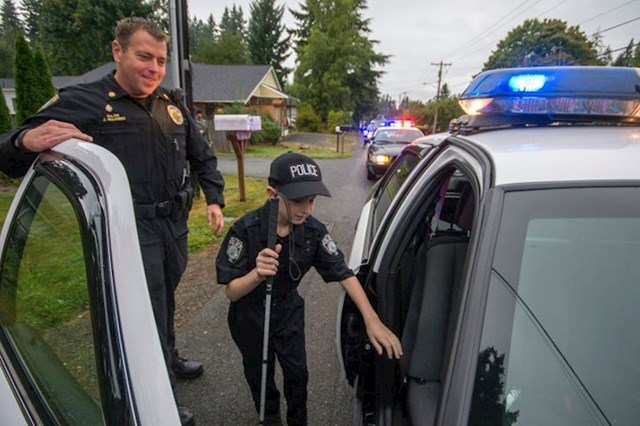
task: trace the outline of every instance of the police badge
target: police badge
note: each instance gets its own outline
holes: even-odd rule
[[[333,239],[332,238],[330,234],[327,234],[323,237],[322,242],[322,246],[325,251],[329,254],[334,256],[338,254],[338,250],[337,245]]]
[[[229,263],[232,264],[236,262],[241,256],[243,252],[244,246],[244,242],[234,236],[230,238],[226,252]]]
[[[167,105],[167,110],[173,122],[177,125],[182,125],[184,121],[183,116],[180,110],[180,109],[173,105]]]

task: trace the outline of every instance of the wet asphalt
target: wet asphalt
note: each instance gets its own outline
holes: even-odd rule
[[[182,356],[202,362],[205,368],[204,374],[195,380],[179,381],[177,387],[178,400],[181,404],[189,407],[195,415],[197,425],[258,425],[258,419],[242,369],[241,355],[231,338],[226,319],[229,303],[222,286],[217,285],[213,276],[211,284],[217,287],[213,296],[196,316],[178,332],[177,345]],[[306,302],[306,345],[309,370],[308,405],[309,425],[330,425],[341,426],[351,424],[351,405],[353,401],[351,390],[342,379],[336,350],[336,319],[341,286],[337,283],[325,283],[313,268],[305,277],[299,289]],[[341,249],[348,258],[359,212],[372,185],[366,178],[365,163],[365,151],[359,143],[355,145],[351,159],[318,160],[324,180],[332,194],[331,198],[319,197],[314,215],[326,224]],[[246,175],[266,178],[271,159],[247,158],[245,162]],[[237,173],[236,157],[220,156],[219,169],[224,173]],[[286,418],[286,404],[283,397],[282,405],[282,419]],[[304,135],[306,143],[313,143],[314,136]],[[280,372],[278,368],[276,379],[281,382]]]

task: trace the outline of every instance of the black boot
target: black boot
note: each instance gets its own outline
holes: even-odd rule
[[[180,419],[181,425],[184,426],[193,426],[195,425],[195,421],[194,416],[189,409],[183,406],[178,405],[178,412]]]
[[[173,372],[176,377],[180,379],[191,379],[199,377],[203,372],[203,367],[201,363],[196,361],[191,361],[180,357],[176,351],[174,354],[171,366]]]

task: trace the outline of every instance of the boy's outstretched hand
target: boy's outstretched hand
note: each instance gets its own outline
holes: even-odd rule
[[[365,321],[366,328],[368,336],[378,355],[382,355],[384,351],[389,359],[396,358],[394,359],[399,359],[403,354],[401,343],[395,334],[383,324],[377,316],[376,316],[368,322]]]

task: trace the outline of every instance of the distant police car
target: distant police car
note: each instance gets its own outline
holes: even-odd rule
[[[97,424],[130,425],[176,425],[180,422],[155,324],[141,258],[132,201],[126,174],[119,160],[110,152],[95,144],[67,141],[40,155],[22,181],[5,219],[0,239],[0,425],[92,425]]]
[[[391,126],[389,127],[381,127],[376,130],[371,139],[371,143],[368,149],[366,164],[367,178],[373,180],[378,176],[383,174],[388,168],[391,163],[409,143],[424,135],[420,130],[414,127]]]
[[[468,116],[453,133],[437,144],[406,149],[362,209],[353,244],[350,260],[382,320],[401,337],[405,354],[399,362],[374,355],[355,305],[345,296],[341,302],[338,325],[339,351],[346,379],[355,390],[354,425],[566,425],[637,424],[640,414],[640,334],[637,325],[640,300],[640,69],[607,67],[553,67],[495,70],[479,74],[459,99]]]

